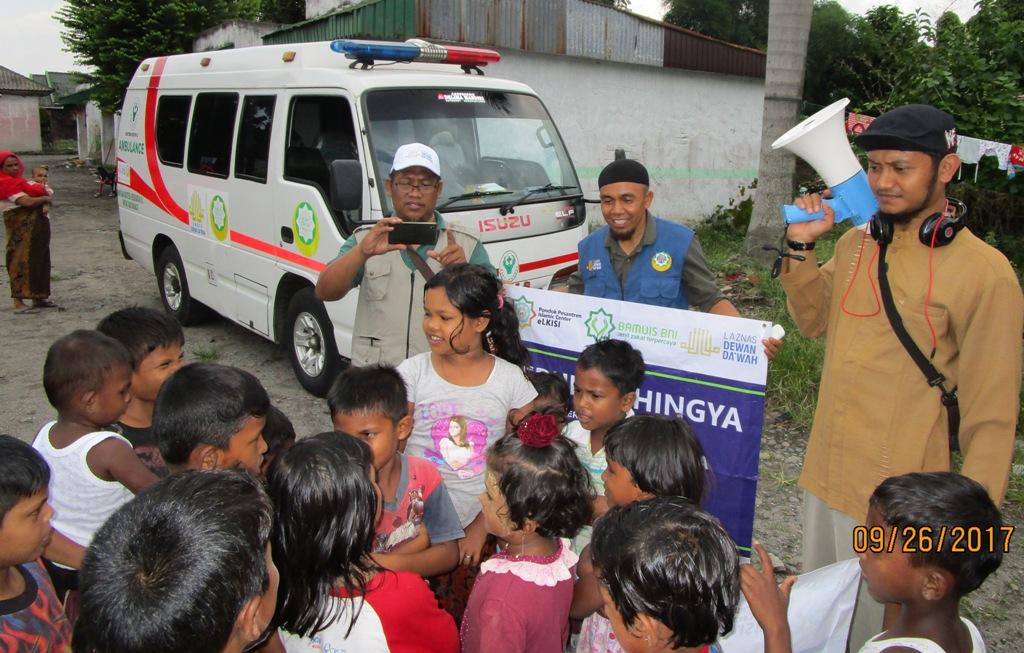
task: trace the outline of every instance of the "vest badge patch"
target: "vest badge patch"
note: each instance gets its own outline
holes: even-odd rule
[[[585,268],[590,272],[597,271],[602,269],[602,264],[600,259],[595,259],[587,261]]]
[[[658,272],[665,272],[672,266],[672,259],[671,255],[661,250],[653,255],[650,261],[653,269]]]

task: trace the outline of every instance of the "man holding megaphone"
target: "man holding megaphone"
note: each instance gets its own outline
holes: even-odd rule
[[[868,155],[867,179],[879,208],[864,229],[850,229],[838,239],[833,257],[819,268],[814,249],[816,241],[834,228],[835,212],[817,193],[801,197],[794,204],[809,212],[824,211],[824,219],[789,223],[786,234],[788,245],[781,276],[792,317],[805,337],[826,335],[826,350],[817,406],[800,482],[804,490],[804,572],[854,556],[852,528],[864,523],[872,490],[884,478],[909,472],[949,470],[951,450],[962,449],[964,460],[962,473],[982,483],[998,505],[1006,491],[1013,450],[1019,399],[1024,302],[1017,277],[1004,255],[975,236],[964,226],[965,205],[946,197],[946,187],[960,166],[954,122],[949,114],[927,105],[906,105],[882,114],[855,141]],[[851,631],[850,650],[857,650],[867,638],[881,631],[882,608],[862,591]],[[819,154],[824,157],[846,146],[845,138]]]

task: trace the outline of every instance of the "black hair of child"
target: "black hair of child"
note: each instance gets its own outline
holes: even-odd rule
[[[354,596],[365,595],[366,577],[376,569],[369,557],[374,543],[377,494],[371,480],[372,453],[368,445],[356,437],[331,431],[301,440],[278,457],[268,471],[268,489],[277,514],[273,531],[273,558],[280,572],[280,588],[275,623],[293,633],[305,637],[324,629],[344,616],[331,609],[330,590],[340,585]],[[358,608],[349,617],[349,633],[358,616]]]
[[[188,471],[162,479],[116,511],[94,536],[80,570],[80,615],[73,632],[75,653],[174,653],[186,648],[193,653],[219,653],[227,645],[244,604],[267,591],[270,582],[266,554],[273,518],[271,503],[260,483],[248,474],[237,470]]]
[[[715,517],[700,510],[684,497],[657,497],[611,509],[595,523],[591,548],[594,564],[626,626],[631,628],[639,615],[648,615],[665,625],[671,632],[670,644],[674,647],[696,647],[711,643],[731,630],[740,594],[738,558],[735,544]]]
[[[928,528],[936,544],[928,553],[921,550],[925,547],[915,547],[917,552],[909,554],[913,566],[934,566],[948,571],[955,579],[954,594],[959,598],[978,588],[986,578],[1000,566],[1002,559],[1003,524],[1001,514],[982,485],[970,478],[953,472],[918,472],[888,478],[877,487],[868,502],[878,510],[886,524],[895,528],[898,532],[925,533]],[[996,546],[982,546],[978,552],[966,553],[955,549],[955,532],[966,534],[976,529],[985,538],[992,532]],[[938,537],[944,528],[946,536],[938,547]]]
[[[482,266],[468,263],[460,263],[442,269],[426,283],[424,291],[435,288],[444,288],[450,303],[462,313],[464,318],[476,318],[485,317],[490,319],[489,328],[482,336],[483,349],[521,368],[526,368],[530,362],[530,354],[521,341],[519,323],[513,302],[505,298],[501,282],[492,271]],[[450,344],[455,352],[454,340],[464,328],[464,321],[452,334]],[[488,342],[494,342],[493,352]]]
[[[49,466],[40,454],[30,445],[11,435],[0,434],[0,524],[11,509],[20,501],[29,498],[48,487],[50,476]]]
[[[609,430],[604,441],[606,455],[627,470],[640,490],[655,496],[683,496],[699,506],[706,495],[709,473],[703,449],[692,428],[684,419],[650,415],[636,415],[625,420]]]
[[[515,434],[509,434],[493,443],[487,453],[487,466],[496,476],[499,488],[506,501],[509,519],[513,529],[521,529],[529,519],[537,523],[536,533],[543,537],[573,537],[591,521],[593,489],[589,472],[583,466],[575,452],[575,444],[560,434],[547,446],[537,447],[526,445]]]
[[[403,379],[395,367],[388,365],[377,366],[349,367],[338,375],[328,392],[326,398],[332,415],[339,413],[382,414],[396,424],[408,413],[407,389]]]
[[[241,369],[212,363],[194,363],[183,367],[176,371],[162,384],[154,405],[153,432],[167,465],[186,465],[192,451],[204,443],[224,450],[229,447],[231,438],[240,431],[251,417],[264,417],[269,410],[270,402],[267,392],[255,376]]]
[[[577,360],[577,368],[585,370],[595,369],[610,380],[622,396],[638,390],[642,384],[645,372],[644,361],[641,353],[626,341],[614,339],[599,340],[583,350]]]
[[[184,345],[184,332],[178,321],[172,316],[164,312],[140,306],[131,306],[111,313],[101,320],[96,329],[120,342],[127,348],[133,359],[133,368],[137,369],[143,359],[157,348],[173,345]]]
[[[534,370],[529,370],[524,373],[528,379],[538,393],[538,397],[550,397],[560,402],[563,407],[567,407],[569,402],[570,394],[568,383],[563,375],[553,372]]]
[[[59,411],[66,409],[77,394],[90,391],[98,391],[102,386],[109,371],[121,365],[133,370],[133,362],[129,351],[118,341],[96,330],[75,330],[70,334],[60,337],[50,346],[44,362],[43,381],[45,393],[51,405]]]
[[[276,406],[270,405],[265,416],[266,420],[262,435],[267,445],[267,450],[264,455],[265,459],[274,457],[282,450],[295,442],[297,436],[293,425],[289,418]]]

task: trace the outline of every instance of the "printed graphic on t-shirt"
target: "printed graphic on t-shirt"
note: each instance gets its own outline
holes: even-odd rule
[[[425,451],[425,457],[439,466],[446,466],[455,472],[459,478],[469,478],[481,474],[484,468],[488,429],[484,422],[460,415],[455,415],[434,421],[430,433],[435,449]]]
[[[424,486],[422,484],[409,489],[407,497],[407,510],[404,518],[398,514],[393,514],[392,525],[393,530],[389,533],[378,533],[375,550],[381,552],[389,552],[400,545],[417,537],[421,529],[424,516],[425,504],[424,496],[425,492]]]

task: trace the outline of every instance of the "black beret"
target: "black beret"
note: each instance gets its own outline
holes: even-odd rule
[[[854,141],[865,151],[885,150],[918,151],[931,154],[944,155],[957,152],[957,136],[953,118],[947,113],[929,105],[913,104],[899,107],[889,111],[876,118]]]

